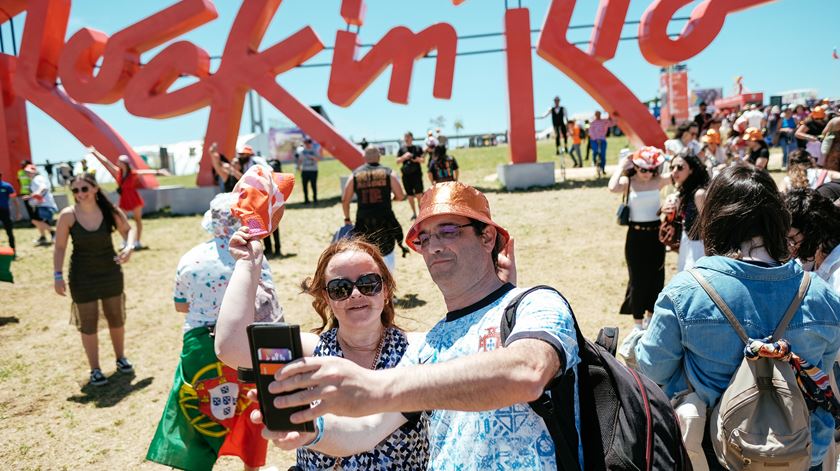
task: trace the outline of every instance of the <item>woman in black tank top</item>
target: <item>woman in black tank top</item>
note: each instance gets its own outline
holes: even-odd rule
[[[133,367],[124,354],[125,316],[124,307],[123,276],[120,265],[128,261],[134,246],[134,234],[124,213],[113,205],[99,190],[97,183],[92,175],[85,173],[72,178],[70,185],[76,204],[61,211],[58,219],[54,252],[54,288],[57,294],[65,296],[66,288],[62,271],[68,238],[73,239],[73,250],[70,257],[69,284],[71,299],[71,321],[80,331],[84,348],[91,368],[90,383],[99,386],[108,383],[99,366],[97,329],[100,310],[108,322],[118,370],[126,373],[133,372]],[[111,235],[114,229],[118,230],[126,242],[124,248],[118,253],[114,250]]]

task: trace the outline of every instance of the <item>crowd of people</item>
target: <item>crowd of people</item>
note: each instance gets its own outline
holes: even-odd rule
[[[254,321],[282,322],[283,316],[267,257],[280,251],[279,228],[273,224],[262,241],[234,215],[242,185],[253,168],[279,173],[279,163],[267,162],[245,145],[230,160],[209,145],[214,175],[222,193],[213,198],[201,224],[211,237],[184,254],[175,273],[174,310],[185,315],[182,348],[172,387],[146,459],[181,469],[211,469],[219,455],[238,455],[248,470],[264,466],[268,443],[296,452],[296,469],[591,469],[598,466],[584,462],[584,428],[576,382],[568,418],[580,447],[564,459],[547,421],[532,405],[561,377],[576,374],[584,350],[570,304],[556,291],[518,287],[513,235],[491,216],[489,201],[479,190],[459,181],[458,164],[439,137],[430,133],[420,147],[408,132],[396,156],[400,174],[382,164],[378,147],[366,146],[363,165],[355,169],[342,190],[341,205],[345,227],[325,249],[300,287],[311,298],[317,329],[300,337],[305,358],[282,367],[271,386],[275,408],[309,407],[291,416],[293,423],[315,422],[314,433],[263,430],[252,376],[243,373],[254,367],[245,328]],[[751,107],[739,115],[708,113],[704,105],[693,121],[680,124],[663,148],[623,149],[607,189],[623,195],[627,230],[624,250],[629,278],[620,313],[632,315],[636,326],[619,348],[630,366],[656,383],[672,400],[682,428],[682,441],[695,469],[732,469],[732,459],[806,464],[782,469],[829,469],[835,461],[834,432],[840,404],[834,396],[833,372],[840,347],[840,186],[840,118],[828,103],[806,110]],[[125,298],[122,266],[141,245],[143,200],[137,191],[141,174],[126,156],[114,163],[90,149],[119,183],[120,203],[112,205],[90,173],[77,174],[68,181],[74,203],[58,213],[48,180],[26,161],[18,176],[27,209],[45,244],[54,244],[54,288],[63,297],[70,288],[72,318],[89,361],[91,386],[108,384],[99,362],[97,329],[100,315],[107,321],[119,373],[131,373],[135,366],[125,357]],[[769,440],[770,428],[734,447],[715,427],[729,405],[727,393],[743,359],[776,361],[796,375],[792,394],[807,404],[804,438],[780,440],[799,455],[790,458],[774,449],[750,456],[754,443]],[[419,253],[449,312],[427,332],[407,332],[396,325],[395,251]],[[582,126],[567,118],[558,96],[551,110],[557,153],[569,152],[576,166],[582,166],[581,145],[585,138],[599,176],[606,173],[606,135],[616,122],[598,113]],[[318,153],[307,138],[295,159],[307,204],[317,205]],[[9,220],[15,190],[0,179],[0,218],[14,247]],[[782,147],[787,175],[779,188],[767,170],[772,146]],[[407,199],[413,216],[406,233],[394,214],[392,203]],[[665,285],[666,251],[678,251],[677,274]],[[516,322],[504,337],[499,330],[514,299]],[[796,398],[761,409],[765,414],[795,408]],[[278,223],[292,188],[287,185],[279,198]],[[63,270],[68,240],[73,242],[66,286]],[[689,430],[685,405],[704,426]],[[114,230],[125,240],[119,251],[111,241]]]

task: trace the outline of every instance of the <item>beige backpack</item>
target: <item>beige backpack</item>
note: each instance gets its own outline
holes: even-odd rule
[[[744,359],[709,417],[710,436],[719,462],[731,470],[806,470],[810,467],[811,449],[810,414],[802,393],[799,388],[793,369],[786,361],[761,357],[754,360]],[[746,344],[750,338],[721,297],[699,272],[692,268],[691,273],[723,313],[739,336]],[[805,273],[796,296],[773,333],[772,339],[776,340],[782,337],[792,317],[798,309],[810,283],[810,275]]]

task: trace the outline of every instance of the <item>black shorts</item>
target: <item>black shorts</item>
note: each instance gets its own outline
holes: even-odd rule
[[[418,195],[422,195],[423,191],[424,191],[423,187],[422,172],[417,174],[411,174],[407,175],[403,174],[402,179],[403,186],[407,195],[409,196]]]

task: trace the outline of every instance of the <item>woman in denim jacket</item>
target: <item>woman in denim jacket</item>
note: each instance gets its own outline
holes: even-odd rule
[[[728,304],[751,338],[762,338],[773,331],[796,294],[803,272],[800,265],[790,260],[787,236],[791,223],[774,181],[767,173],[746,165],[737,165],[725,169],[712,181],[699,222],[707,256],[700,259],[695,266]],[[639,369],[657,383],[671,396],[687,388],[686,377],[709,409],[716,404],[742,360],[744,345],[725,317],[689,272],[677,274],[659,295],[649,329],[636,347]],[[840,346],[840,297],[821,279],[813,277],[809,288],[785,335],[798,355],[825,371],[832,364]],[[812,444],[812,465],[818,469],[833,438],[834,418],[826,411],[818,408],[811,416]],[[710,444],[704,443],[711,469],[719,469]]]

